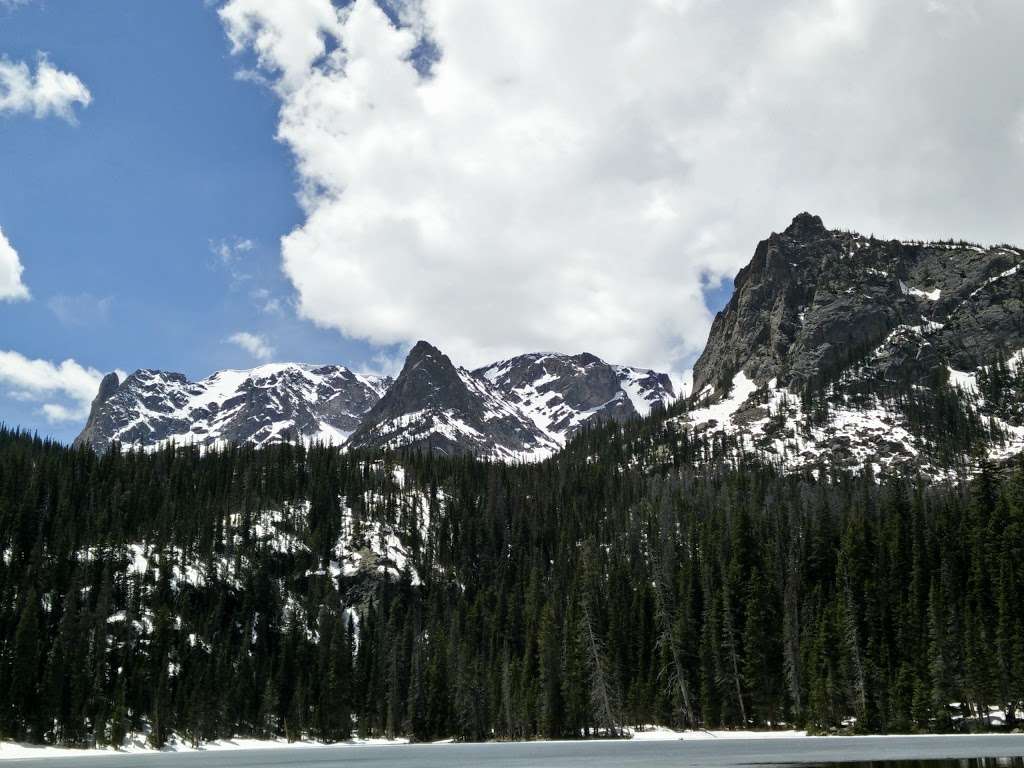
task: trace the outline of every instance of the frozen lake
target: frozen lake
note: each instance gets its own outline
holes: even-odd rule
[[[759,765],[809,765],[854,764],[862,768],[984,768],[1005,767],[1024,768],[1024,735],[971,736],[827,738],[715,741],[607,742],[557,742],[383,746],[304,747],[210,752],[54,757],[4,761],[2,766],[27,766],[111,768],[142,766],[153,768],[260,768],[283,766],[330,768],[567,768],[571,767],[608,768],[631,766],[638,768],[735,768]]]

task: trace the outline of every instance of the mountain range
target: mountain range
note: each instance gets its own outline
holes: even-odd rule
[[[143,736],[154,749],[239,737],[344,742],[355,736],[464,741],[614,737],[629,723],[763,732],[785,727],[821,734],[1015,731],[1024,717],[1024,463],[1006,461],[1024,449],[1024,290],[1019,247],[885,240],[827,228],[817,216],[803,214],[756,246],[693,369],[693,393],[679,399],[663,374],[611,365],[589,355],[529,354],[469,371],[426,342],[416,343],[395,380],[358,375],[338,366],[270,365],[191,382],[183,375],[149,370],[104,379],[81,441],[100,450],[77,450],[0,426],[0,738],[61,746],[131,745]],[[170,442],[214,446],[245,441],[261,450],[116,450],[116,444],[146,449]]]
[[[124,447],[150,448],[171,442],[208,446],[247,442],[260,446],[285,441],[312,441],[362,448],[422,447],[446,454],[467,454],[502,460],[538,460],[557,452],[582,425],[592,420],[622,420],[648,415],[653,408],[668,405],[677,395],[667,374],[606,363],[593,355],[527,354],[471,371],[457,366],[439,350],[423,340],[412,348],[397,378],[358,374],[337,365],[270,364],[247,370],[226,370],[194,383],[179,373],[139,369],[121,381],[113,372],[103,379],[86,425],[76,442],[104,452],[115,442]]]
[[[104,452],[112,443],[145,449],[172,441],[208,445],[247,441],[260,445],[287,440],[319,441],[348,447],[409,448],[511,461],[544,459],[556,452],[586,423],[627,420],[662,409],[670,427],[713,439],[731,455],[751,454],[793,470],[825,463],[851,469],[906,466],[935,475],[960,471],[977,457],[1004,458],[1024,450],[1024,272],[1024,250],[1008,245],[985,247],[960,241],[929,242],[889,240],[826,227],[818,216],[802,212],[785,230],[759,242],[749,263],[737,275],[731,299],[714,320],[705,350],[694,365],[692,395],[681,400],[667,374],[607,363],[590,354],[527,354],[468,371],[426,342],[415,344],[397,378],[361,375],[340,366],[267,365],[245,371],[222,371],[196,383],[177,373],[140,369],[121,382],[114,373],[105,377],[79,440]]]

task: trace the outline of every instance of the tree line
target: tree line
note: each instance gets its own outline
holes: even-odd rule
[[[908,473],[877,477],[824,470],[786,475],[758,461],[715,462],[715,445],[658,419],[589,429],[553,460],[525,467],[421,454],[344,453],[327,446],[234,447],[203,453],[191,447],[99,454],[0,428],[0,738],[78,746],[117,744],[134,732],[159,747],[175,736],[194,742],[244,736],[341,741],[358,736],[472,740],[614,736],[644,724],[707,728],[805,727],[816,731],[925,732],[984,726],[989,707],[998,706],[1014,726],[1024,700],[1024,469],[983,465],[972,481],[938,486]]]

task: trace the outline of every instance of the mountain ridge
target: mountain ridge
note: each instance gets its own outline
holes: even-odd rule
[[[591,418],[625,420],[673,402],[676,393],[669,376],[649,370],[608,364],[588,352],[573,356],[550,353],[527,354],[472,371],[456,365],[437,348],[422,340],[411,349],[402,372],[396,379],[354,373],[343,366],[276,363],[249,369],[219,371],[195,383],[178,373],[141,368],[120,382],[115,373],[104,377],[84,429],[75,441],[105,452],[115,441],[126,447],[152,448],[171,441],[209,446],[245,442],[260,446],[282,441],[317,441],[350,447],[419,447],[443,453],[462,453],[508,461],[543,459],[558,451],[569,437]],[[499,378],[501,366],[517,371],[516,377]],[[560,375],[551,375],[546,367],[558,368]]]
[[[855,471],[901,466],[936,476],[959,472],[981,458],[1000,458],[1024,451],[1024,250],[1008,245],[985,247],[960,241],[926,242],[878,238],[826,227],[820,216],[799,213],[785,229],[762,240],[735,279],[733,295],[713,321],[706,346],[694,365],[692,393],[672,407],[669,427],[717,439],[727,452],[750,454],[796,470],[827,464]],[[121,382],[106,376],[79,441],[104,450],[113,442],[148,448],[171,439],[205,445],[245,441],[260,445],[283,440],[312,440],[362,448],[413,448],[513,462],[539,460],[558,452],[585,424],[601,420],[626,421],[674,403],[677,394],[667,374],[608,363],[591,354],[528,353],[470,370],[457,365],[424,340],[412,347],[402,371],[394,380],[360,376],[340,366],[270,365],[248,371],[219,372],[197,383],[173,373],[142,370]]]
[[[737,274],[732,298],[714,320],[707,345],[694,366],[693,393],[677,422],[682,428],[730,439],[742,450],[794,469],[827,463],[854,469],[867,463],[876,470],[898,464],[935,475],[962,470],[962,465],[980,457],[998,458],[1024,450],[1024,421],[1021,417],[1024,379],[1019,369],[1024,342],[1024,250],[1004,244],[986,248],[970,243],[885,240],[825,227],[820,218],[804,212],[785,229],[758,243],[751,261]],[[1001,372],[1000,392],[991,384],[996,368]]]

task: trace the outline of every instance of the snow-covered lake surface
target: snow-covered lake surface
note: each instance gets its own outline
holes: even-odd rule
[[[15,759],[3,765],[89,766],[93,768],[144,766],[151,768],[260,768],[291,766],[318,768],[619,768],[736,768],[759,765],[798,766],[855,765],[859,768],[1004,768],[1024,768],[1024,735],[954,736],[825,738],[639,739],[627,742],[558,742],[321,747],[310,746],[216,750],[186,753],[96,754],[92,756],[54,757]]]

